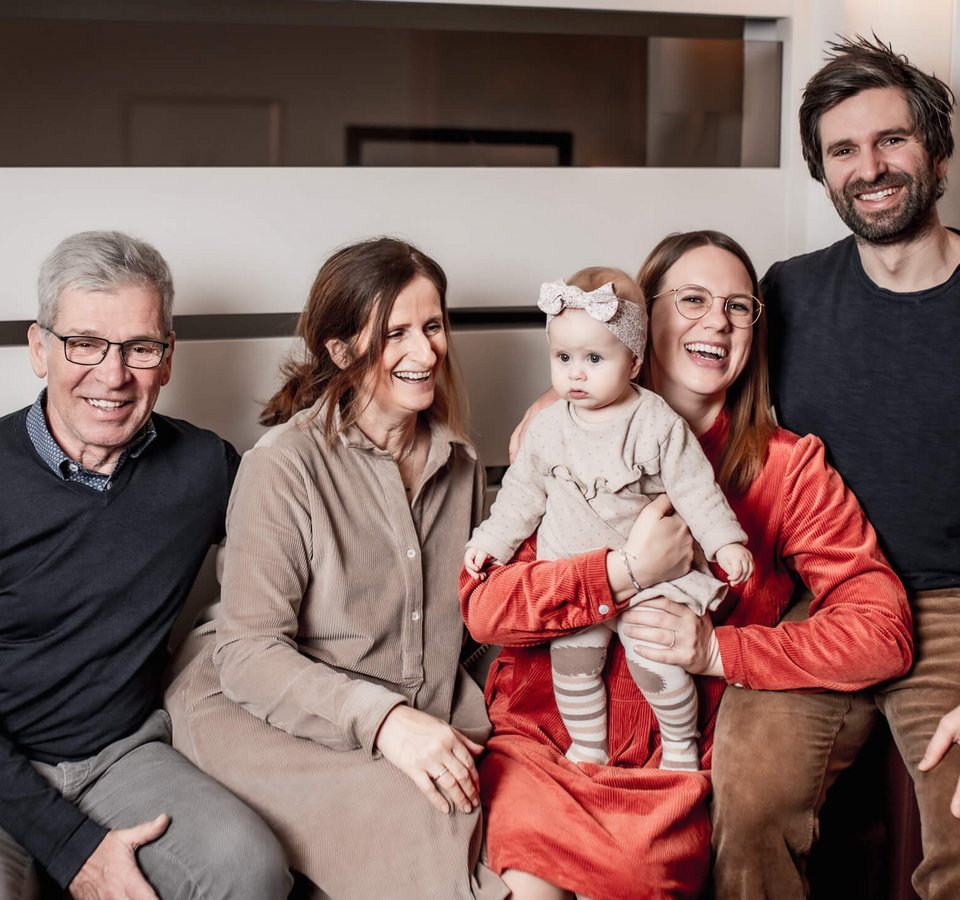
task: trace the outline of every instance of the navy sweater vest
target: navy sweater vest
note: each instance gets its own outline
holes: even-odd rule
[[[46,865],[77,826],[52,797],[46,805],[25,776],[25,757],[47,762],[85,758],[136,730],[156,706],[170,630],[210,545],[223,538],[226,506],[239,459],[232,447],[212,433],[154,414],[157,437],[139,458],[128,460],[107,492],[100,492],[62,479],[39,458],[25,430],[25,409],[0,419],[0,468],[4,483],[0,517],[0,824]]]

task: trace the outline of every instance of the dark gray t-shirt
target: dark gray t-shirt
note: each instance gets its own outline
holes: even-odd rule
[[[856,494],[879,535],[883,549],[908,587],[915,590],[960,585],[960,269],[947,282],[926,291],[899,293],[879,288],[865,274],[852,236],[825,249],[773,265],[764,278],[762,287],[771,325],[771,373],[779,423],[800,434],[814,433],[824,439],[831,461]]]

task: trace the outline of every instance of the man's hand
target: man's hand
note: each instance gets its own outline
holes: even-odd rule
[[[925,753],[918,767],[921,772],[927,772],[939,763],[954,743],[960,743],[960,705],[942,717],[934,734],[927,746]],[[955,817],[960,818],[960,781],[957,786],[950,803],[950,810]]]
[[[157,839],[166,831],[170,821],[168,815],[162,814],[155,819],[130,828],[110,831],[72,880],[68,888],[70,897],[76,900],[158,900],[157,896],[139,870],[134,852],[141,846]]]

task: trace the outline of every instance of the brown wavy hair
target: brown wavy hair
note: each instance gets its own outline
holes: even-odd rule
[[[359,388],[381,363],[390,315],[397,296],[418,274],[430,280],[440,297],[444,328],[448,339],[448,351],[438,374],[431,416],[460,435],[465,433],[462,395],[452,353],[446,297],[447,279],[441,267],[434,260],[409,243],[395,238],[380,237],[347,246],[335,252],[320,268],[298,322],[297,333],[303,340],[303,352],[285,361],[280,369],[285,382],[261,412],[260,423],[267,426],[283,423],[300,410],[307,409],[320,400],[325,404],[324,434],[331,441],[337,432],[335,418],[338,407],[341,413],[341,430],[355,423],[361,411]],[[325,345],[333,338],[342,341],[349,351],[349,362],[342,369],[333,361]],[[357,338],[369,324],[371,336],[363,350],[357,352]]]
[[[950,158],[954,149],[951,121],[955,100],[951,89],[936,76],[926,74],[875,36],[872,42],[859,35],[854,39],[843,38],[828,44],[827,63],[811,77],[804,90],[799,116],[802,152],[812,177],[822,183],[825,177],[820,136],[820,122],[823,114],[843,101],[868,89],[879,88],[893,88],[902,91],[906,99],[915,130],[932,162]],[[944,193],[945,179],[937,187],[937,199]]]
[[[772,402],[768,371],[766,315],[762,314],[754,325],[751,348],[744,370],[727,392],[725,404],[730,416],[730,430],[717,467],[717,480],[723,490],[738,494],[744,494],[762,469],[769,439],[776,427],[772,414]],[[638,274],[637,281],[648,300],[666,289],[662,282],[668,270],[687,253],[702,246],[712,246],[729,252],[742,263],[750,278],[753,294],[760,299],[759,281],[754,266],[743,248],[734,240],[721,232],[703,230],[669,235],[660,241],[647,257]],[[652,386],[650,353],[645,355],[640,375],[641,384]]]

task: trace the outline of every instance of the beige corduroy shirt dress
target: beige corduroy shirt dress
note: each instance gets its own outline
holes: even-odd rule
[[[166,692],[177,748],[257,810],[280,836],[293,866],[318,886],[317,896],[340,898],[502,898],[508,894],[502,882],[478,862],[481,839],[480,813],[438,813],[408,777],[373,750],[377,729],[391,709],[403,702],[451,724],[481,743],[490,732],[481,691],[458,664],[464,630],[458,604],[457,583],[465,542],[482,509],[482,471],[473,448],[443,427],[431,422],[431,444],[421,482],[409,504],[395,462],[353,427],[328,444],[322,434],[323,408],[313,407],[270,431],[243,458],[228,510],[221,599],[212,636]]]

